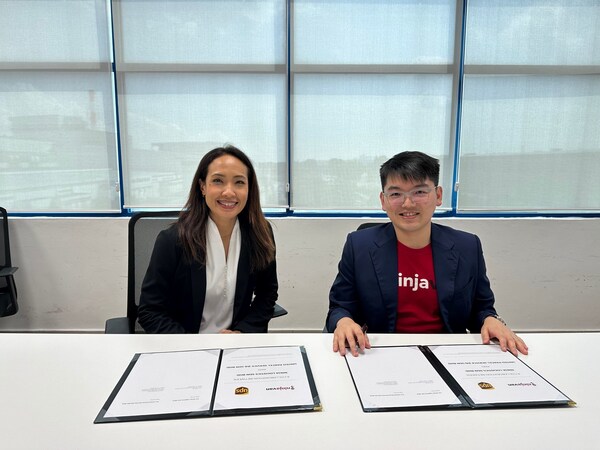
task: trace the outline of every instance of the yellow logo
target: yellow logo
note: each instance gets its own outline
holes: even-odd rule
[[[234,390],[235,395],[245,395],[249,394],[249,389],[246,387],[239,387]]]
[[[495,389],[493,385],[489,383],[485,382],[479,382],[478,385],[480,388],[486,390]]]

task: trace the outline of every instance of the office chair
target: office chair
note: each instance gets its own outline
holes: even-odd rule
[[[129,220],[128,231],[128,270],[127,293],[127,316],[108,319],[105,324],[105,334],[123,334],[140,333],[144,331],[137,322],[138,308],[142,283],[149,263],[156,238],[161,231],[177,220],[179,211],[163,211],[161,212],[142,212],[134,214]],[[279,317],[288,313],[285,309],[276,304],[272,318]]]
[[[18,268],[12,266],[11,261],[7,212],[4,208],[0,207],[0,228],[1,232],[0,241],[0,317],[13,315],[18,312],[17,291],[13,275]]]

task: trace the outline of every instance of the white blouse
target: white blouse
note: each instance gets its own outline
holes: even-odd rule
[[[199,333],[216,333],[231,326],[233,317],[233,309],[237,276],[237,271],[241,247],[241,233],[238,220],[236,222],[230,240],[228,256],[225,256],[225,249],[218,229],[213,220],[209,217],[207,229],[206,280],[206,287],[205,300]]]

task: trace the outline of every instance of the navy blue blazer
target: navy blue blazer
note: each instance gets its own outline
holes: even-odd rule
[[[390,333],[395,331],[398,298],[397,241],[393,225],[390,221],[384,224],[353,232],[348,235],[338,268],[338,274],[330,290],[328,315],[326,325],[328,331],[333,332],[338,321],[344,317],[350,317],[360,325],[366,324],[371,333]],[[432,223],[431,241],[436,287],[440,312],[446,331],[450,333],[480,332],[484,319],[495,314],[493,293],[488,279],[480,240],[476,235]]]
[[[195,261],[190,263],[184,258],[183,251],[178,239],[176,226],[173,226],[160,232],[156,240],[148,268],[142,284],[138,316],[139,324],[149,333],[198,333],[205,301],[206,285],[206,269]],[[252,273],[251,268],[249,241],[241,222],[242,242],[238,267],[231,329],[246,332],[267,332],[268,323],[272,316],[275,303],[278,297],[278,285],[275,259],[267,268]]]

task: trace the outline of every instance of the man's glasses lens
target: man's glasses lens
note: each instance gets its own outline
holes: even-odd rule
[[[384,192],[384,196],[387,197],[388,201],[392,204],[401,204],[405,202],[406,198],[408,198],[414,203],[423,203],[428,199],[429,195],[435,188],[426,187],[414,189],[408,192],[392,191]]]

